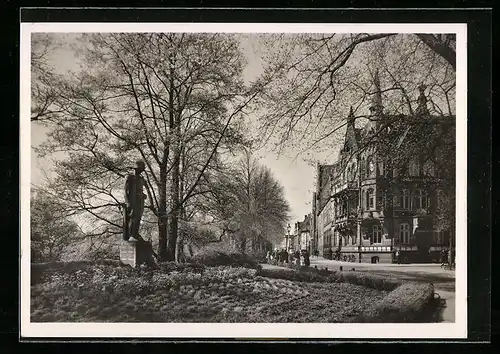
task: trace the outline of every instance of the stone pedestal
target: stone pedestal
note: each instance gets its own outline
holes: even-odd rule
[[[151,264],[153,261],[153,253],[152,246],[151,242],[145,241],[122,241],[120,248],[120,260],[122,263],[132,265],[130,266],[135,267],[141,264]]]

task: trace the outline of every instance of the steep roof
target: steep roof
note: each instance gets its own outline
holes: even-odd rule
[[[347,118],[347,123],[345,137],[344,141],[344,145],[341,151],[341,154],[347,152],[358,150],[358,146],[360,134],[360,130],[355,127],[355,119],[353,109],[351,105],[349,114]]]

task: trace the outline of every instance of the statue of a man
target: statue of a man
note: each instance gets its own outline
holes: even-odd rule
[[[141,174],[145,169],[145,163],[141,160],[137,160],[135,168],[135,174],[128,174],[125,185],[125,210],[124,231],[123,238],[128,241],[130,237],[137,239],[139,239],[138,235],[140,223],[144,209],[144,202],[146,198],[146,194],[143,192],[145,181]]]

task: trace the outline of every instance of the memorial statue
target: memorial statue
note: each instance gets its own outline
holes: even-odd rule
[[[125,207],[123,231],[123,239],[127,241],[132,238],[139,240],[140,236],[138,235],[140,224],[144,209],[144,202],[146,198],[146,194],[143,192],[145,181],[141,174],[145,169],[145,163],[141,160],[137,160],[135,168],[135,174],[128,174],[125,184]]]

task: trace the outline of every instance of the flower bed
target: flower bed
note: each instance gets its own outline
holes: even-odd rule
[[[387,296],[377,302],[373,302],[366,307],[365,311],[357,316],[349,317],[349,321],[354,323],[367,322],[429,322],[434,310],[434,289],[432,284],[424,284],[411,282],[407,283],[402,283],[399,279],[355,271],[333,272],[305,267],[288,267],[281,269],[263,269],[258,272],[259,275],[273,278],[295,280],[306,282],[337,283],[347,283],[387,292]]]
[[[370,304],[383,298],[386,293],[359,285],[328,283],[306,283],[283,279],[276,279],[259,276],[256,269],[228,267],[205,267],[202,272],[195,272],[188,266],[175,270],[169,269],[167,273],[161,266],[157,269],[146,269],[98,265],[55,271],[43,277],[44,281],[31,287],[32,322],[232,322],[348,322],[350,318],[357,316]]]

